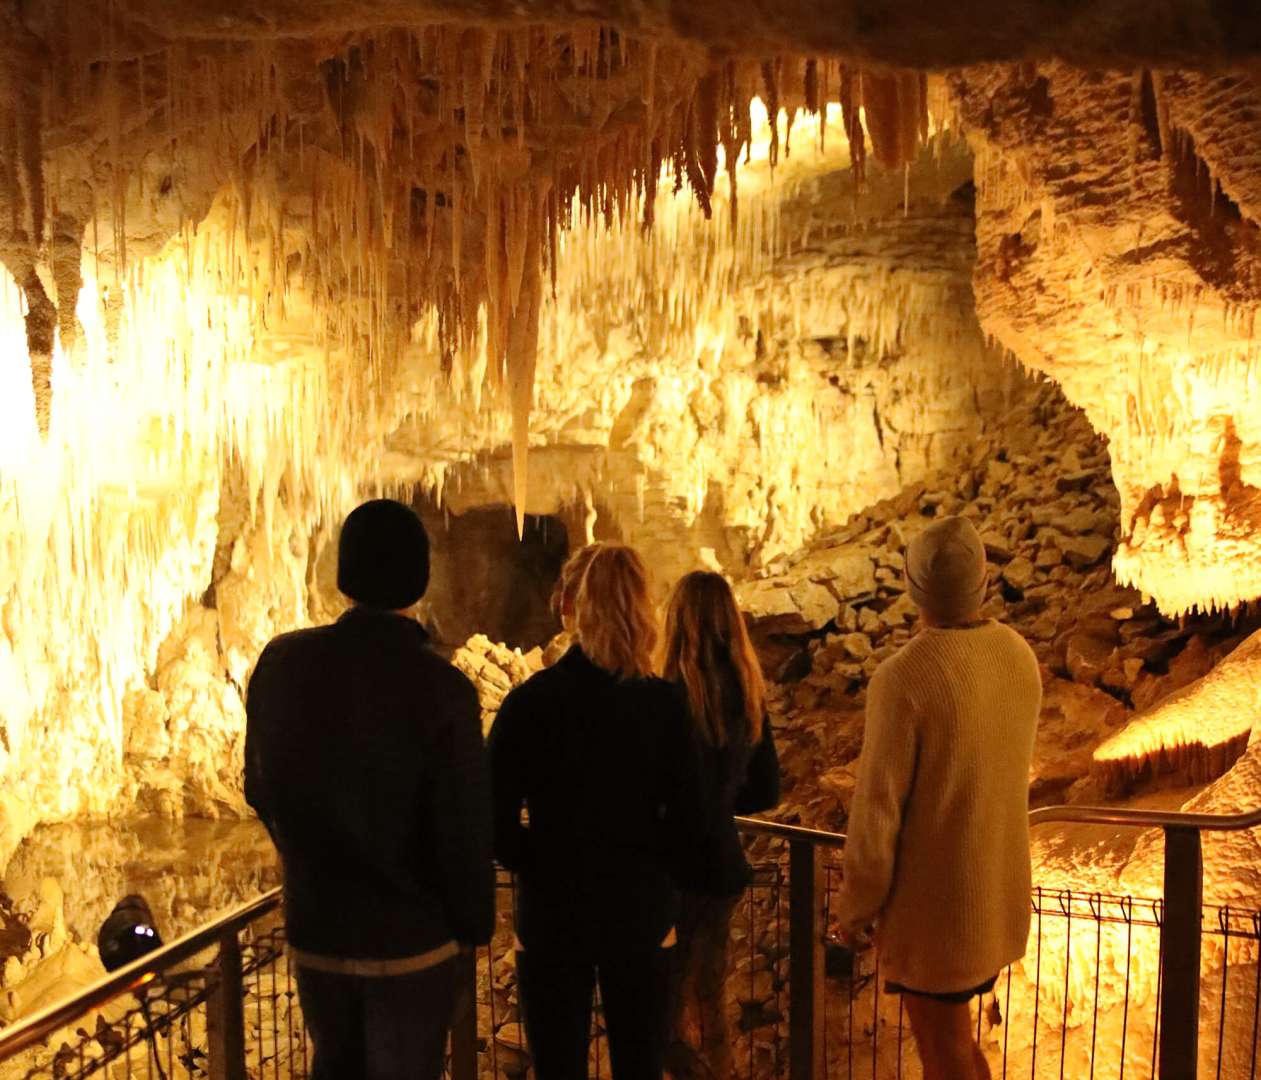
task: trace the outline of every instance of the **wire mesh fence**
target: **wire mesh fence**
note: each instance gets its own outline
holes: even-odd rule
[[[48,1043],[0,1066],[0,1077],[27,1080],[77,1080],[82,1077],[99,1076],[160,1080],[165,1077],[205,1075],[206,1045],[205,1006],[214,976],[208,967],[160,974],[128,995],[90,1013]]]
[[[1158,1073],[1163,901],[1038,887],[1032,895],[1030,943],[1025,957],[1000,974],[993,990],[972,1003],[974,1029],[994,1077],[1071,1080],[1154,1080]],[[60,1080],[94,1076],[142,1080],[231,1076],[215,1065],[216,1003],[228,995],[237,1010],[246,1076],[253,1080],[308,1077],[313,1057],[278,910],[271,910],[239,931],[239,981],[230,976],[213,944],[75,1019],[42,1043],[0,1063],[0,1080]],[[790,844],[775,835],[747,837],[753,880],[732,917],[726,1003],[736,1080],[789,1076],[793,1047],[791,976],[794,963]],[[835,902],[841,874],[835,848],[820,859],[822,980],[821,1075],[839,1080],[920,1080],[922,1075],[902,997],[886,993],[876,951],[850,952],[836,935]],[[1225,906],[1204,909],[1201,939],[1199,1077],[1219,1080],[1256,1080],[1261,1050],[1261,912]],[[479,1077],[527,1080],[533,1072],[516,989],[513,878],[499,874],[499,918],[493,941],[476,955],[469,1056]],[[597,1000],[589,1050],[589,1075],[597,1080],[611,1076],[605,1025]]]

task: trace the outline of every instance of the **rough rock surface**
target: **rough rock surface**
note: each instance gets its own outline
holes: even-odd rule
[[[972,442],[1030,391],[1028,378],[989,349],[971,315],[972,223],[966,147],[944,136],[911,165],[908,205],[902,175],[873,169],[860,195],[843,153],[818,153],[800,133],[791,158],[773,173],[763,158],[741,172],[741,220],[760,220],[766,246],[735,244],[713,229],[690,201],[663,188],[657,196],[656,229],[646,237],[633,222],[617,230],[577,228],[566,240],[571,259],[559,267],[557,302],[542,308],[526,510],[561,517],[572,537],[620,538],[642,549],[663,585],[702,562],[741,576],[877,500],[965,456]],[[461,397],[428,405],[391,437],[388,467],[399,483],[421,482],[453,513],[513,501],[508,418],[479,410],[475,385],[465,385]],[[418,352],[408,368],[418,396],[438,373],[436,360]],[[727,213],[728,188],[718,185],[713,212]]]
[[[854,762],[861,748],[865,684],[881,662],[912,637],[917,615],[903,587],[901,555],[912,536],[939,515],[960,513],[973,519],[985,542],[990,563],[990,584],[983,612],[1012,624],[1030,642],[1043,668],[1044,700],[1030,784],[1032,802],[1101,801],[1107,794],[1102,776],[1091,776],[1094,751],[1123,727],[1135,706],[1143,707],[1196,680],[1240,642],[1240,627],[1226,617],[1205,617],[1171,624],[1135,591],[1113,583],[1107,561],[1117,530],[1117,496],[1108,479],[1108,453],[1083,417],[1052,390],[1029,412],[1022,410],[975,447],[970,466],[907,488],[793,555],[778,559],[737,591],[771,678],[771,714],[783,735],[792,814],[817,827],[840,828],[854,783]],[[1219,775],[1231,762],[1223,758],[1212,775]]]
[[[487,733],[507,693],[544,666],[542,650],[537,648],[525,653],[494,642],[478,633],[454,651],[450,661],[469,678],[477,688],[482,708],[483,732]]]
[[[1114,561],[1119,579],[1153,596],[1166,613],[1232,607],[1261,595],[1261,404],[1257,388],[1254,325],[1261,298],[1261,207],[1255,151],[1261,83],[1254,72],[1214,76],[1148,70],[1087,71],[1049,62],[1025,66],[985,65],[952,76],[951,86],[976,154],[977,220],[976,306],[983,327],[1026,365],[1051,376],[1109,439],[1113,474],[1121,499],[1121,536]]]

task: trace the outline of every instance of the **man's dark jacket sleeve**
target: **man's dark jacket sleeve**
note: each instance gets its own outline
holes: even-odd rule
[[[269,811],[268,792],[262,768],[260,743],[261,737],[259,728],[263,711],[262,701],[267,692],[272,647],[269,643],[260,656],[248,684],[245,702],[247,717],[244,757],[244,793],[247,804],[254,809],[275,840],[274,830]]]
[[[478,945],[489,942],[495,923],[494,869],[492,851],[492,819],[489,768],[482,736],[479,701],[473,685],[461,675],[453,679],[449,707],[432,753],[433,771],[428,812],[433,823],[439,887],[454,935],[461,944]]]

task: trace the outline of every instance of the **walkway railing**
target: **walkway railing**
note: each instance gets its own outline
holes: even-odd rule
[[[1197,1077],[1201,1032],[1217,1042],[1216,1061],[1206,1058],[1217,1078],[1256,1077],[1261,995],[1261,912],[1226,908],[1203,911],[1200,831],[1261,826],[1261,812],[1224,816],[1056,806],[1031,813],[1031,826],[1064,822],[1162,828],[1167,838],[1163,897],[1152,899],[1038,888],[1032,899],[1034,926],[1027,958],[1007,971],[975,1011],[977,1029],[998,1076],[1147,1077],[1181,1080]],[[0,1030],[0,1080],[89,1077],[207,1077],[218,1080],[306,1077],[311,1054],[284,943],[279,890],[273,890],[40,1013]],[[754,819],[740,819],[755,878],[733,923],[730,981],[737,1073],[743,1078],[878,1080],[920,1076],[900,998],[882,994],[877,955],[851,953],[836,940],[829,927],[844,835]],[[501,873],[501,925],[491,946],[463,959],[467,1000],[451,1036],[451,1080],[526,1076],[529,1066],[515,995],[511,953],[512,879]],[[591,1072],[597,1079],[610,1073],[599,1010],[593,1030]],[[1213,961],[1211,987],[1203,979],[1201,942],[1210,942]],[[1202,1023],[1201,1001],[1211,1005]]]

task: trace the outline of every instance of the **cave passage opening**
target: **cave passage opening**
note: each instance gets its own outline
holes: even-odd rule
[[[423,495],[413,503],[429,533],[431,545],[431,578],[421,611],[421,618],[441,645],[455,647],[479,632],[494,641],[526,651],[546,643],[562,628],[550,605],[552,591],[570,549],[568,529],[560,517],[527,513],[522,538],[517,537],[514,509],[506,504],[477,507],[458,514],[442,508]]]

